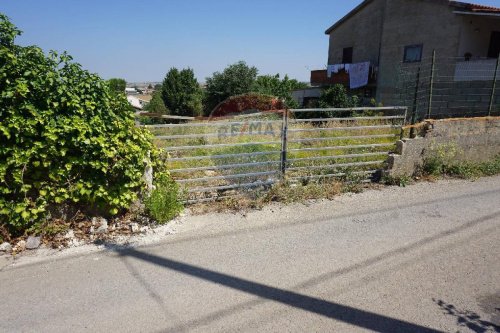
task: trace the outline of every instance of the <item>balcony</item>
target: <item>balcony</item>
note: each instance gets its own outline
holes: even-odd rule
[[[345,69],[341,69],[336,73],[331,73],[330,78],[326,69],[322,70],[315,70],[311,71],[311,75],[310,80],[311,86],[319,87],[332,85],[337,84],[341,84],[347,87],[351,86],[350,85],[350,77],[349,73]],[[370,64],[370,67],[368,81],[368,86],[376,86],[378,68],[375,64]]]

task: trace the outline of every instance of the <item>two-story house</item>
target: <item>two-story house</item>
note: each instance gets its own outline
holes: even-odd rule
[[[418,63],[425,59],[431,58],[434,50],[440,58],[447,58],[451,61],[481,61],[480,68],[494,68],[496,59],[500,52],[500,8],[446,0],[366,0],[325,31],[329,38],[328,65],[369,62],[375,78],[370,86],[373,97],[387,105],[399,104],[399,99],[397,95],[399,70],[402,63]],[[330,83],[335,82],[335,76],[325,82]],[[454,70],[449,75],[462,75]],[[468,79],[464,73],[460,80]],[[495,70],[491,70],[490,77]]]

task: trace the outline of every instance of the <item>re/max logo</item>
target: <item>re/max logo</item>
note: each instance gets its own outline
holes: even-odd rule
[[[218,133],[219,138],[227,137],[231,137],[243,135],[257,135],[276,136],[280,136],[282,130],[280,125],[269,122],[247,122],[243,123],[239,123],[220,127],[219,126]]]

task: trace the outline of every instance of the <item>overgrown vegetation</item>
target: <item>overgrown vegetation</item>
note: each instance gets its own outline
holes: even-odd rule
[[[319,100],[319,108],[346,108],[355,107],[359,105],[359,100],[357,96],[350,96],[347,91],[344,85],[336,84],[332,86],[325,89],[322,93]]]
[[[305,202],[309,200],[326,199],[331,200],[342,193],[357,193],[362,191],[366,188],[372,188],[378,184],[364,184],[361,177],[358,177],[347,174],[345,177],[336,179],[305,180],[302,182],[293,182],[287,181],[279,182],[272,186],[261,191],[254,191],[252,195],[245,195],[232,197],[208,204],[199,204],[192,207],[194,213],[205,213],[211,211],[244,211],[247,209],[260,209],[265,205],[274,202],[278,202],[288,204]],[[439,168],[440,172],[431,174],[431,177],[447,176],[468,179],[474,179],[479,177],[496,175],[500,174],[500,155],[494,159],[486,162],[478,163],[472,163],[468,162],[456,163]],[[389,177],[387,176],[382,178],[381,185],[387,185],[405,187],[414,181],[413,177],[407,176]],[[424,174],[422,179],[428,179],[429,174]],[[419,176],[414,179],[421,179]]]
[[[155,189],[152,192],[149,197],[145,198],[144,203],[147,211],[151,217],[155,219],[158,223],[163,224],[169,221],[181,212],[183,208],[183,204],[179,196],[179,188],[177,183],[172,180],[170,176],[164,174],[157,178]]]
[[[492,176],[500,174],[500,155],[490,160],[481,162],[467,161],[462,158],[463,152],[453,143],[441,144],[432,146],[428,152],[421,169],[414,175],[384,176],[382,180],[382,184],[399,186],[404,187],[415,180],[424,179],[435,179],[443,176],[466,179],[474,179],[487,176]]]
[[[469,179],[473,179],[486,176],[491,176],[500,174],[500,156],[498,156],[492,160],[478,163],[468,161],[466,162],[457,162],[444,160],[434,156],[426,160],[423,168],[424,174],[436,177],[441,176],[448,176]]]
[[[382,179],[382,183],[386,185],[405,187],[411,183],[412,181],[412,176],[403,175],[401,176],[384,176]]]
[[[5,15],[0,14],[0,148],[0,228],[4,234],[21,235],[29,228],[33,229],[48,219],[51,206],[75,205],[84,211],[106,215],[115,215],[128,207],[137,197],[144,185],[142,178],[146,161],[150,159],[158,174],[167,177],[158,161],[158,152],[152,144],[150,133],[134,126],[134,118],[124,94],[116,94],[111,91],[107,82],[83,69],[69,55],[52,52],[47,56],[36,46],[22,47],[15,44],[15,38],[21,34]]]
[[[324,180],[320,182],[317,181],[300,184],[295,183],[283,182],[277,184],[270,189],[261,199],[264,202],[282,202],[287,203],[300,202],[313,199],[332,199],[343,191],[344,184],[337,180],[333,180]]]
[[[348,181],[345,179],[338,179],[328,178],[326,179],[310,181],[301,183],[286,181],[279,182],[268,188],[257,190],[238,196],[231,197],[208,203],[210,204],[202,203],[191,206],[191,211],[196,214],[200,214],[210,212],[223,212],[227,211],[238,212],[243,212],[249,209],[260,209],[269,204],[274,203],[282,203],[286,204],[299,203],[306,203],[311,200],[319,200],[323,199],[332,200],[337,196],[343,193],[358,193],[373,185],[368,184],[364,184],[358,181]]]
[[[344,84],[336,84],[322,90],[319,100],[311,100],[306,103],[305,108],[352,108],[360,106],[360,101],[357,95],[350,96]],[[340,111],[338,110],[334,112],[330,111],[319,111],[314,113],[314,118],[348,117],[354,116],[354,112],[350,110]],[[298,118],[311,118],[311,113],[304,112],[295,113]],[[368,110],[359,115],[373,115]]]
[[[298,102],[293,99],[291,93],[294,90],[307,88],[307,84],[299,82],[294,79],[290,79],[287,75],[282,79],[280,79],[280,74],[273,75],[269,75],[259,76],[254,83],[252,90],[256,93],[273,96],[283,100],[287,108],[298,108],[299,106]]]

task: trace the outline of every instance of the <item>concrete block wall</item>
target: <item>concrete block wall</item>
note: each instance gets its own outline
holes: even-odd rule
[[[386,105],[398,105],[397,91],[399,72],[399,64],[403,61],[404,53],[404,47],[408,45],[423,44],[422,65],[428,63],[434,49],[440,58],[456,57],[458,52],[460,32],[462,22],[461,18],[454,14],[446,1],[430,0],[387,0],[382,36],[379,75],[377,95],[377,100],[381,101]],[[446,71],[442,71],[441,75],[452,75],[454,68],[450,67]]]
[[[328,64],[337,64],[342,63],[343,48],[353,47],[353,63],[369,61],[373,64],[378,64],[379,60],[379,50],[381,39],[381,32],[384,14],[383,11],[385,0],[375,0],[368,4],[362,10],[339,26],[330,34],[329,51]]]
[[[500,154],[500,117],[486,117],[484,118],[456,119],[434,120],[428,120],[422,123],[422,136],[412,139],[405,139],[397,142],[396,152],[390,155],[388,159],[387,175],[396,177],[401,176],[411,176],[416,174],[422,167],[426,158],[432,157],[438,149],[452,149],[457,151],[454,160],[461,161],[482,162],[493,159]]]
[[[493,84],[493,81],[478,81],[448,82],[438,81],[434,83],[434,93],[432,99],[432,103],[431,118],[438,119],[456,117],[479,117],[488,115]],[[429,92],[428,86],[424,85],[421,92],[418,96],[418,108],[417,121],[423,120],[427,117]],[[496,116],[500,115],[500,80],[495,90],[491,115]],[[412,96],[412,92],[406,91],[400,104],[413,105]]]

